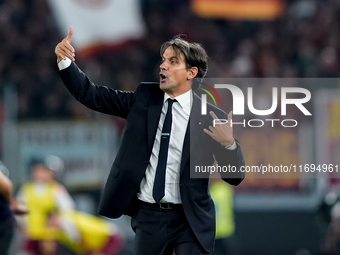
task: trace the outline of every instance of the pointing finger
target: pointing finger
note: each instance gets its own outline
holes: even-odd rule
[[[214,119],[218,119],[218,118],[213,111],[208,112],[210,113],[210,114],[213,118]]]
[[[228,115],[228,123],[231,123],[232,117],[232,113],[234,112],[230,111]]]
[[[68,34],[67,39],[69,42],[70,44],[72,40],[73,31],[73,27],[71,25],[68,30]]]

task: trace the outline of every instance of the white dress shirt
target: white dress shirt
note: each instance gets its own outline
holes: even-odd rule
[[[178,101],[173,103],[172,110],[172,122],[166,170],[165,183],[165,195],[161,201],[164,201],[177,204],[182,202],[181,201],[179,185],[180,169],[184,139],[189,119],[191,108],[191,97],[192,93],[191,90],[174,98]],[[145,175],[140,185],[140,190],[137,195],[140,200],[151,203],[155,203],[153,196],[153,187],[158,161],[160,146],[160,141],[163,125],[168,107],[168,103],[167,99],[171,97],[165,93],[164,96],[164,101],[161,114],[151,155],[149,162],[150,162],[146,170]]]

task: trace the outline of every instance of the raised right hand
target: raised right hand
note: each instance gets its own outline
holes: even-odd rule
[[[73,32],[73,28],[71,27],[69,27],[68,34],[69,35],[65,38],[58,44],[57,45],[55,49],[55,53],[57,57],[57,61],[58,63],[62,60],[64,59],[65,61],[66,57],[67,57],[73,61],[75,61],[75,51],[71,44]]]

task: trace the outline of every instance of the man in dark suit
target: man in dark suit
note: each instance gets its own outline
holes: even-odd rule
[[[78,101],[90,108],[97,111],[118,116],[127,119],[125,132],[103,192],[98,212],[106,217],[116,218],[126,214],[132,216],[131,225],[136,234],[135,241],[135,254],[153,255],[172,254],[175,249],[176,255],[207,254],[213,250],[215,233],[215,213],[214,204],[210,196],[208,187],[209,173],[203,173],[194,179],[195,166],[211,166],[216,158],[220,166],[232,166],[238,171],[223,173],[222,178],[231,185],[237,185],[245,178],[241,168],[244,164],[244,160],[240,145],[234,138],[231,125],[227,124],[212,126],[212,120],[218,118],[231,120],[231,112],[228,114],[208,103],[207,109],[211,116],[200,114],[201,100],[191,89],[193,78],[203,79],[207,71],[207,55],[202,46],[196,43],[190,43],[180,38],[175,38],[163,44],[160,51],[162,59],[159,83],[141,83],[134,92],[124,92],[93,84],[88,78],[75,64],[75,52],[71,44],[73,29],[70,27],[68,36],[56,46],[55,52],[58,58],[59,74],[66,87]]]

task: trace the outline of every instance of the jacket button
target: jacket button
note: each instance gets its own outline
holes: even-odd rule
[[[145,161],[144,164],[147,165],[149,164],[149,161]]]
[[[238,153],[237,158],[238,161],[241,161],[242,160],[242,156],[241,153]]]

